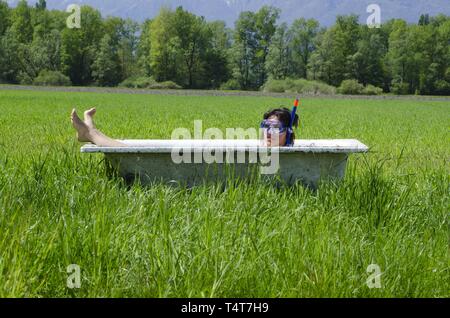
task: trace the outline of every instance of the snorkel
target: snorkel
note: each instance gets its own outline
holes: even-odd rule
[[[294,145],[294,142],[292,137],[293,135],[293,127],[297,110],[299,103],[299,99],[297,98],[294,103],[294,106],[291,113],[291,117],[289,126],[287,132],[286,142],[286,146],[288,146],[289,147]]]

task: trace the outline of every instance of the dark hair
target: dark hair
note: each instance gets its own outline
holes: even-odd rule
[[[290,125],[291,117],[291,112],[288,108],[282,107],[274,109],[272,109],[265,113],[263,118],[264,120],[268,119],[273,116],[276,116],[281,123],[285,126],[287,127]],[[299,117],[296,113],[293,125],[293,126],[297,128],[298,126],[299,121]],[[292,141],[296,140],[295,139],[295,135],[296,134],[292,133]]]

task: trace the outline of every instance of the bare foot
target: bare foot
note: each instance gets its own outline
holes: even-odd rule
[[[83,142],[90,142],[91,140],[89,131],[90,129],[87,124],[80,119],[74,108],[71,114],[71,119],[73,126],[77,131],[77,133],[78,141]]]
[[[96,108],[92,108],[84,112],[84,121],[86,125],[90,128],[95,129],[95,125],[93,121],[93,117],[96,113]]]

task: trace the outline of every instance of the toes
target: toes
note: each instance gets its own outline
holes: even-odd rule
[[[71,114],[71,118],[74,119],[78,117],[78,115],[76,111],[76,109],[73,109]]]
[[[83,121],[81,120],[76,112],[73,112],[71,118],[72,118],[72,122],[74,122],[76,124],[83,124]]]
[[[92,108],[90,109],[85,112],[85,116],[91,116],[95,115],[96,111],[96,108]]]

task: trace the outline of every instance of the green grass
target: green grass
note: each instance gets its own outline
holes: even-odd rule
[[[81,110],[94,106],[98,108],[97,122],[100,129],[117,138],[170,138],[172,129],[179,127],[193,128],[193,120],[202,119],[204,128],[257,127],[263,112],[272,107],[291,104],[292,100],[261,97],[196,97],[116,94],[0,91],[0,297],[441,297],[450,297],[449,230],[449,214],[450,103],[438,101],[400,101],[305,99],[301,111],[300,138],[357,138],[371,147],[371,154],[351,156],[346,178],[340,185],[323,184],[316,193],[301,187],[281,188],[256,180],[249,182],[230,182],[224,190],[220,185],[205,185],[191,189],[173,188],[160,184],[145,188],[138,185],[127,188],[120,180],[107,178],[102,156],[81,154],[69,121],[70,109],[75,106]],[[68,289],[66,267],[71,264],[79,264],[82,277],[80,289]],[[382,272],[380,289],[369,289],[366,284],[368,265],[379,264]]]

